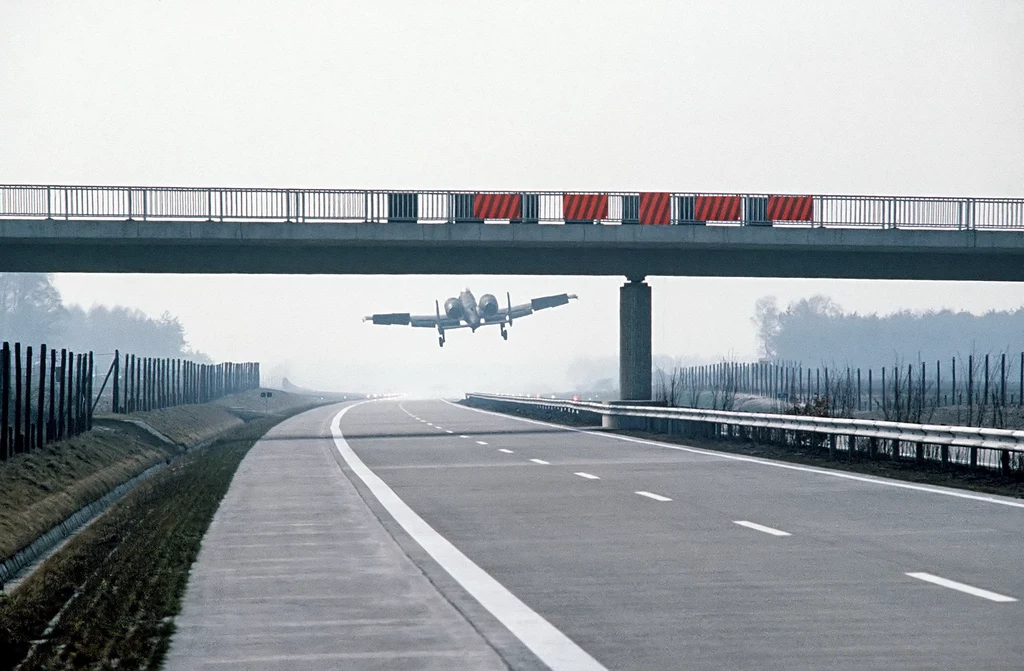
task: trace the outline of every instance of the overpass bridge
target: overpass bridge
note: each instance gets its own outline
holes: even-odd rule
[[[1024,199],[682,192],[565,192],[279,189],[104,186],[0,185],[0,272],[276,273],[293,274],[488,274],[621,275],[629,279],[620,292],[620,382],[623,399],[648,399],[651,393],[650,288],[642,281],[648,275],[1010,281],[1024,281]]]

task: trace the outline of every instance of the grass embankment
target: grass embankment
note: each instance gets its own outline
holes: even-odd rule
[[[0,671],[12,669],[29,654],[21,669],[65,669],[100,668],[157,669],[166,651],[191,567],[199,551],[201,540],[240,462],[254,443],[282,417],[256,419],[203,449],[190,452],[155,477],[143,483],[72,540],[6,598],[0,597]],[[62,616],[48,633],[48,624],[59,612]],[[294,407],[286,414],[295,414],[300,408]]]
[[[9,557],[79,509],[104,495],[115,487],[157,463],[164,461],[179,451],[178,446],[165,444],[138,430],[96,427],[93,431],[27,455],[21,455],[0,466],[0,560]]]
[[[0,465],[0,560],[6,559],[75,512],[156,463],[164,462],[186,449],[199,445],[243,424],[240,413],[248,419],[268,411],[275,414],[288,413],[311,402],[307,397],[276,391],[271,399],[260,399],[260,389],[226,397],[213,404],[191,405],[124,415],[98,415],[93,430],[66,441],[52,444],[32,454],[20,455]],[[172,444],[165,443],[130,422],[141,422],[171,440]]]

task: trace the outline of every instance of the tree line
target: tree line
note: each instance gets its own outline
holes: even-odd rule
[[[956,354],[966,357],[970,354],[980,355],[1024,351],[1024,307],[1006,311],[990,311],[982,315],[950,310],[915,312],[906,310],[883,316],[848,312],[830,298],[819,295],[795,301],[782,310],[774,297],[767,296],[758,300],[752,320],[756,328],[758,342],[763,359],[795,361],[814,366],[834,365],[879,368],[893,365],[896,360],[911,362],[945,360]]]
[[[0,339],[13,342],[34,343],[59,342],[68,349],[80,351],[112,352],[116,350],[145,352],[157,358],[185,357],[195,362],[210,363],[209,357],[192,349],[185,338],[184,328],[178,319],[167,312],[155,319],[134,308],[95,306],[89,309],[65,304],[50,275],[37,273],[0,273]]]

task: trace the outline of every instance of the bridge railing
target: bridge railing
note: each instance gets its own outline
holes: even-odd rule
[[[92,186],[0,185],[0,218],[63,220],[118,219],[144,221],[180,220],[244,222],[249,221],[360,223],[366,222],[575,224],[707,225],[812,227],[980,229],[1024,229],[1024,199],[784,194],[748,194],[697,192],[516,192],[218,188]]]
[[[473,393],[466,395],[467,400],[481,402],[496,408],[530,408],[577,414],[586,413],[614,419],[617,427],[691,436],[754,438],[787,444],[812,443],[826,446],[829,452],[862,452],[872,457],[886,456],[893,459],[912,459],[995,469],[1005,473],[1024,470],[1024,430],[1016,430],[811,416],[652,406],[645,406],[535,398],[520,396]]]

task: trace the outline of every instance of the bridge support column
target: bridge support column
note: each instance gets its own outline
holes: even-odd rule
[[[652,346],[651,342],[652,322],[651,288],[640,278],[632,278],[620,288],[620,347],[619,362],[620,400],[652,400]]]

